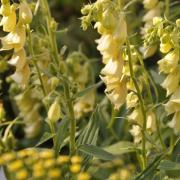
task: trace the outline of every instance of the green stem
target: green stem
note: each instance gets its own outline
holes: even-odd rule
[[[168,18],[170,14],[170,0],[165,0],[165,8],[166,6],[165,13],[166,17]]]
[[[40,81],[41,86],[44,96],[46,96],[46,93],[42,78],[39,67],[38,66],[36,62],[36,60],[34,56],[34,52],[32,42],[32,37],[30,29],[30,28],[27,24],[27,31],[29,39],[29,49],[33,63],[36,69],[38,76],[38,77]]]
[[[47,29],[49,37],[49,42],[52,53],[53,59],[58,66],[59,64],[59,56],[57,44],[56,39],[56,28],[51,27],[54,25],[51,25],[55,22],[52,19],[51,14],[47,0],[41,0],[41,3],[45,13],[46,19]]]
[[[147,165],[146,150],[146,140],[145,136],[146,126],[146,113],[144,104],[142,95],[134,74],[132,60],[130,45],[129,41],[127,38],[126,45],[127,43],[127,48],[129,63],[130,74],[133,82],[136,89],[138,98],[140,103],[140,107],[142,112],[143,118],[142,136],[142,147],[143,163],[143,169],[145,169]]]
[[[73,104],[72,100],[71,99],[70,93],[70,89],[69,85],[65,82],[64,83],[64,91],[67,102],[68,111],[70,122],[70,155],[72,155],[76,154],[76,144],[75,140],[76,126],[76,121],[74,113]]]

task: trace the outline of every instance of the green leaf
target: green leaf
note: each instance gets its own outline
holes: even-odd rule
[[[91,117],[88,123],[83,129],[80,134],[79,139],[78,137],[77,144],[78,146],[86,144],[96,145],[98,137],[99,129],[99,107],[96,107],[95,111],[93,112]],[[88,163],[88,162],[92,157],[86,154],[87,153],[80,152],[81,156],[85,157],[84,158],[84,168]]]
[[[112,154],[96,146],[92,145],[91,145],[85,144],[87,145],[83,145],[79,146],[79,147],[78,149],[83,152],[91,156],[93,156],[99,159],[104,160],[112,160],[116,158],[114,157],[117,157]]]
[[[151,164],[149,164],[149,166],[143,171],[138,175],[135,177],[135,180],[143,180],[152,178],[155,174],[155,172],[159,164],[163,157],[162,153],[161,155],[157,156]]]
[[[114,144],[104,148],[103,149],[110,153],[111,153],[115,155],[119,155],[127,153],[134,152],[136,151],[136,149],[133,143],[128,141],[121,141],[119,142],[118,142]]]
[[[97,88],[102,85],[103,82],[101,81],[97,83],[88,87],[85,89],[77,93],[73,96],[73,100],[74,99],[81,97],[85,95],[91,91]]]
[[[40,139],[38,143],[37,145],[36,143],[36,147],[39,146],[49,140],[53,138],[56,134],[48,133],[50,132],[45,132]]]
[[[62,120],[59,126],[57,133],[57,137],[55,143],[55,154],[58,155],[62,147],[64,139],[67,137],[68,133],[67,131],[68,129],[69,122],[67,118],[66,118]]]
[[[160,163],[158,168],[161,170],[164,170],[167,175],[172,178],[175,178],[180,177],[180,163],[173,162],[168,160],[162,160],[164,161],[160,161],[162,162]]]

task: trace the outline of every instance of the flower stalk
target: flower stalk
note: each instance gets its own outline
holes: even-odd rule
[[[143,169],[145,169],[147,164],[146,151],[146,140],[145,136],[146,128],[146,112],[144,104],[142,95],[138,85],[138,82],[137,82],[134,74],[132,60],[130,45],[128,38],[126,41],[128,57],[129,61],[128,60],[129,66],[130,74],[133,82],[136,89],[138,98],[140,103],[140,107],[142,112],[143,119],[142,136],[142,148],[143,164]]]

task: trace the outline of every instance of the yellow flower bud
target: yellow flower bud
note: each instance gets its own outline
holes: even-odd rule
[[[147,114],[147,122],[146,127],[147,131],[151,132],[155,132],[156,130],[156,117],[154,113],[155,112],[149,111]]]
[[[0,122],[4,119],[5,115],[5,111],[3,107],[3,105],[4,104],[0,103]]]
[[[158,0],[144,0],[143,3],[144,4],[144,8],[149,9],[151,9],[155,7],[158,2]]]
[[[137,95],[135,94],[133,93],[135,92],[130,92],[127,96],[126,100],[127,106],[127,108],[131,108],[136,106],[138,99]]]
[[[61,116],[61,111],[60,106],[57,100],[53,101],[55,102],[50,106],[48,113],[48,119],[51,121],[55,122],[59,120]]]
[[[160,17],[154,17],[153,20],[153,25],[156,25],[162,22],[163,19]]]
[[[59,79],[56,77],[52,77],[50,80],[51,90],[55,89],[58,85],[59,83]]]
[[[26,2],[22,2],[20,5],[19,10],[19,19],[21,23],[25,24],[29,24],[32,20],[32,14],[31,10],[29,6]]]
[[[153,46],[148,47],[144,50],[144,54],[143,54],[145,59],[150,57],[154,55],[157,50],[157,46],[155,45]]]
[[[134,109],[132,113],[128,116],[128,118],[130,121],[130,122],[138,124],[142,126],[143,122],[143,117],[142,112],[140,108],[141,107],[138,107]]]

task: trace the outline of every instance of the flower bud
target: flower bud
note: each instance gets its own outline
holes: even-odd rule
[[[160,17],[154,17],[153,20],[153,25],[156,25],[162,22],[163,19]]]
[[[158,1],[159,0],[145,0],[143,1],[144,7],[144,8],[149,9],[151,9],[155,7]]]
[[[0,103],[0,122],[4,119],[5,115],[5,111],[4,110],[3,105],[4,104]]]
[[[50,80],[51,90],[55,89],[58,85],[59,83],[59,79],[56,77],[52,77]]]
[[[20,4],[19,11],[19,16],[20,22],[22,22],[24,24],[29,24],[32,20],[32,14],[31,10],[29,6],[26,2],[24,2]]]
[[[57,100],[53,101],[55,102],[50,106],[48,113],[48,119],[53,122],[55,122],[59,120],[61,116],[61,113],[60,106]]]

